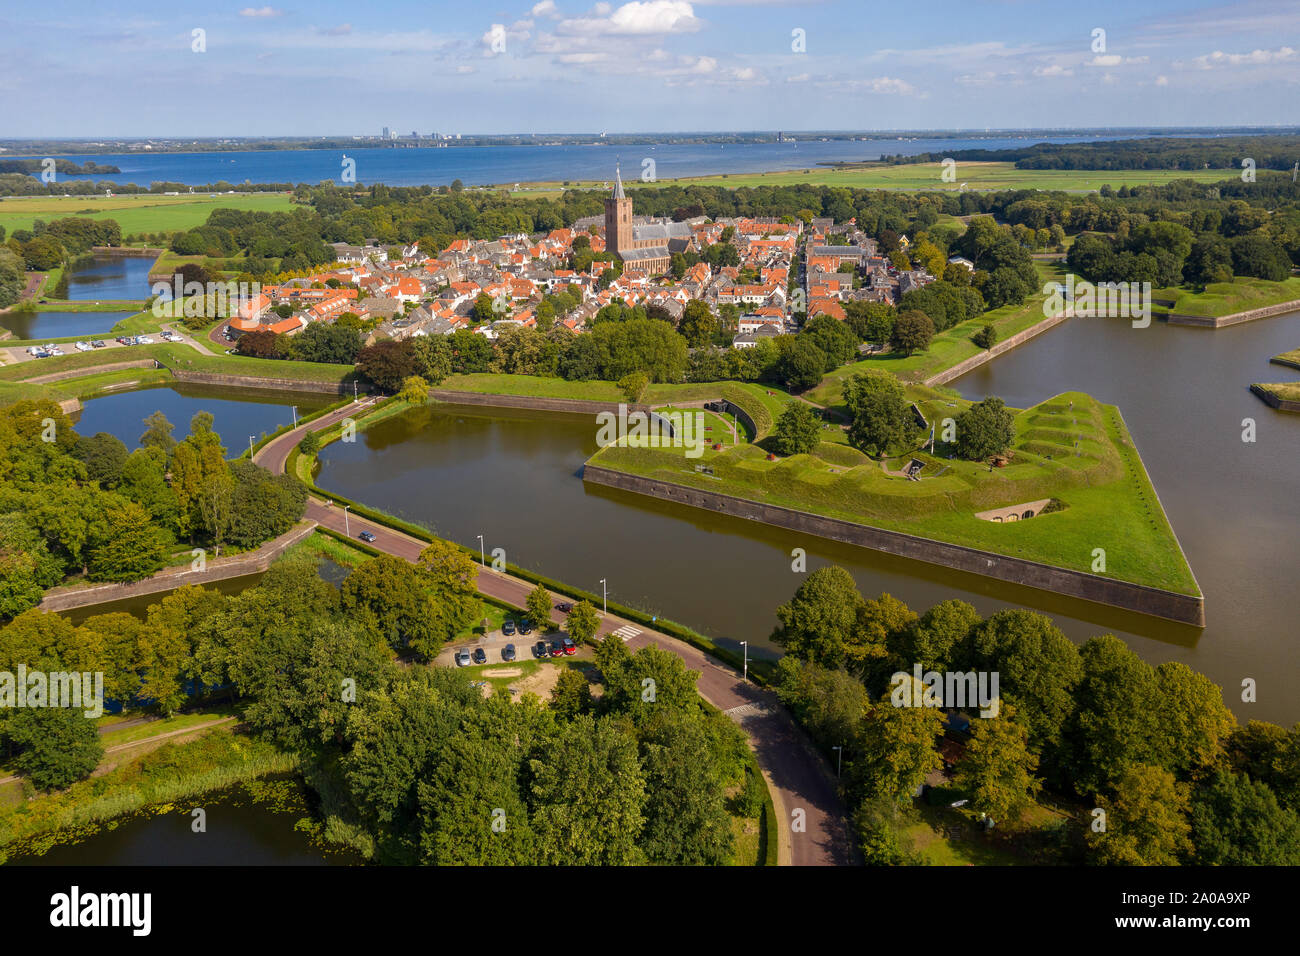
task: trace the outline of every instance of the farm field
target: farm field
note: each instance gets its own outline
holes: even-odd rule
[[[1170,170],[1020,170],[1011,162],[964,162],[957,164],[955,182],[944,182],[941,176],[945,168],[939,163],[838,167],[816,166],[798,170],[659,180],[655,184],[628,183],[628,190],[673,186],[704,185],[732,188],[789,186],[803,184],[875,189],[942,191],[1028,189],[1092,192],[1107,184],[1117,189],[1123,186],[1162,184],[1182,179],[1191,179],[1201,182],[1217,182],[1239,176],[1240,170],[1218,169],[1188,171]],[[520,194],[559,193],[566,187],[559,183],[521,184]],[[571,182],[567,188],[596,189],[604,184],[594,182]]]
[[[0,224],[9,234],[18,229],[30,229],[34,219],[50,220],[68,217],[113,218],[121,226],[123,234],[181,231],[203,224],[214,209],[229,208],[252,211],[290,211],[291,198],[289,193],[216,195],[198,194],[167,196],[154,194],[121,196],[13,197],[0,199]]]

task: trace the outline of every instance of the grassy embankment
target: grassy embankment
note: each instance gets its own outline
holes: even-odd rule
[[[805,395],[812,401],[843,411],[843,385],[848,378],[871,369],[881,369],[894,373],[905,382],[922,382],[980,353],[981,349],[971,341],[971,337],[986,325],[994,325],[999,343],[1044,320],[1043,304],[1046,298],[1041,287],[1050,281],[1064,281],[1065,272],[1060,264],[1040,261],[1034,264],[1039,276],[1039,288],[1020,306],[1004,306],[963,322],[935,335],[928,350],[905,357],[891,353],[851,363],[828,374],[821,383]]]
[[[920,482],[889,475],[878,462],[845,445],[823,442],[814,453],[771,461],[754,445],[705,450],[702,458],[685,459],[683,449],[612,446],[598,451],[589,462],[628,473],[1090,573],[1097,547],[1106,550],[1106,576],[1187,594],[1200,593],[1117,409],[1073,391],[1016,414],[1012,461],[1007,467],[990,471],[985,464],[946,458],[949,451],[942,443],[934,455],[918,452],[889,463],[894,471],[914,456],[925,464]],[[974,513],[990,508],[1056,497],[1066,505],[1063,511],[1005,525],[974,518]],[[954,416],[968,403],[935,390],[913,385],[908,390],[931,422]],[[695,465],[709,465],[713,475],[697,473]]]
[[[1300,369],[1300,347],[1277,355],[1270,359],[1271,363],[1290,367]]]
[[[1278,282],[1246,277],[1235,277],[1232,282],[1210,284],[1202,291],[1179,288],[1153,289],[1153,297],[1158,300],[1173,300],[1173,305],[1167,308],[1169,312],[1186,315],[1215,318],[1300,299],[1300,277],[1294,277]]]

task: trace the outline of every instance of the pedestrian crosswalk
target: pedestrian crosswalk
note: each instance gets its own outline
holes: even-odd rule
[[[631,625],[626,625],[615,630],[611,633],[620,637],[625,641],[629,640],[642,632],[641,630]]]

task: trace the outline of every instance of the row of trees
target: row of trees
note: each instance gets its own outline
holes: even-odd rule
[[[172,435],[173,427],[160,412],[150,416],[138,449],[130,452],[118,438],[106,433],[81,437],[57,405],[45,400],[20,402],[0,410],[0,599],[0,619],[8,619],[37,604],[45,590],[76,574],[93,581],[134,581],[160,570],[180,542],[218,550],[227,545],[249,549],[290,529],[305,507],[305,490],[286,476],[275,476],[248,461],[229,462],[208,412],[195,414],[189,434],[179,442]]]
[[[742,734],[727,717],[703,706],[694,688],[697,677],[676,655],[652,646],[631,654],[621,638],[608,638],[596,648],[602,694],[593,696],[587,672],[566,667],[548,705],[529,694],[517,703],[503,693],[487,699],[454,669],[396,665],[392,648],[432,619],[449,622],[458,612],[468,569],[458,568],[459,552],[431,546],[416,565],[374,557],[353,571],[338,590],[320,579],[310,558],[277,562],[258,585],[236,596],[185,586],[151,607],[143,621],[121,614],[94,616],[78,629],[59,616],[31,610],[0,630],[0,668],[104,669],[116,695],[148,696],[167,706],[178,702],[183,678],[230,689],[254,731],[300,755],[308,781],[321,793],[326,837],[352,844],[377,861],[397,863],[512,865],[726,864],[735,854],[730,814],[757,815],[764,794]],[[86,775],[94,765],[93,726],[76,711],[53,709],[27,711],[20,722],[0,714],[0,738],[15,763],[39,785],[62,786]],[[429,592],[429,574],[450,589]]]
[[[997,715],[976,716],[953,780],[977,809],[1001,822],[1016,820],[1043,788],[1085,799],[1107,813],[1105,829],[1092,829],[1090,818],[1051,852],[1057,858],[1074,845],[1098,863],[1296,864],[1300,858],[1300,726],[1291,730],[1256,722],[1240,728],[1211,680],[1176,661],[1151,667],[1113,635],[1094,637],[1076,646],[1046,616],[1023,610],[1004,610],[984,619],[964,601],[947,600],[919,615],[888,594],[865,600],[847,571],[833,566],[815,571],[777,613],[780,624],[772,636],[787,652],[778,669],[779,693],[823,747],[843,745],[845,785],[865,852],[873,862],[904,862],[910,857],[901,832],[912,795],[929,773],[943,766],[935,744],[944,731],[941,709],[896,705],[891,674],[921,671],[998,673],[1000,702]]]

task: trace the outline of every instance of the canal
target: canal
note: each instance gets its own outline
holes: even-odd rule
[[[776,605],[788,599],[805,576],[791,570],[793,548],[806,549],[809,570],[830,563],[846,566],[868,597],[887,591],[919,611],[949,597],[967,600],[984,614],[1019,605],[1047,612],[1073,640],[1114,632],[1151,663],[1179,659],[1225,687],[1226,701],[1239,716],[1290,724],[1299,717],[1300,655],[1296,655],[1297,623],[1289,594],[1300,559],[1300,418],[1273,411],[1247,392],[1249,383],[1288,377],[1267,358],[1300,342],[1300,314],[1215,331],[1079,319],[1067,323],[954,383],[968,398],[996,394],[1022,408],[1067,389],[1082,389],[1120,407],[1206,596],[1208,626],[1201,630],[617,491],[587,486],[580,479],[583,462],[595,449],[596,424],[589,418],[432,405],[379,423],[350,444],[335,443],[323,451],[320,486],[433,528],[436,532],[477,550],[480,534],[488,550],[503,548],[509,561],[596,593],[606,578],[611,598],[672,618],[721,640],[775,653],[769,639]],[[1259,702],[1243,705],[1236,690],[1248,676],[1259,685]],[[1240,440],[1246,417],[1256,421],[1256,442]]]

